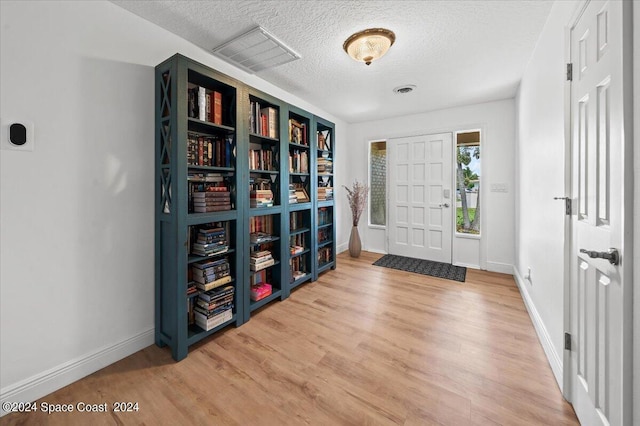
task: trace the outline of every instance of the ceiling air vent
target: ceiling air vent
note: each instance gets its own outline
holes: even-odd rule
[[[414,85],[402,85],[404,86],[399,86],[393,89],[393,92],[397,94],[404,94],[409,93],[416,89],[416,86]]]
[[[280,65],[299,59],[301,56],[281,42],[262,27],[257,27],[213,49],[212,53],[224,60],[252,74],[262,70]]]

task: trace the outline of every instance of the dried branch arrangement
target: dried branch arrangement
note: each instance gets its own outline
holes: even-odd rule
[[[368,185],[364,183],[361,183],[356,180],[353,184],[351,189],[343,185],[347,192],[347,196],[352,214],[352,218],[353,226],[358,226],[359,220],[367,201],[368,191]]]

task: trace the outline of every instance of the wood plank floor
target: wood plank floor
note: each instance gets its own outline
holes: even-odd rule
[[[116,401],[138,401],[140,411],[131,413],[11,414],[0,419],[1,424],[99,425],[106,424],[324,425],[578,425],[573,409],[562,398],[512,276],[469,270],[465,284],[370,265],[382,255],[364,252],[358,260],[344,253],[338,256],[338,269],[321,275],[319,280],[296,289],[288,300],[267,305],[240,328],[230,328],[193,347],[185,361],[173,362],[168,349],[151,346],[40,400],[52,404],[101,403]]]

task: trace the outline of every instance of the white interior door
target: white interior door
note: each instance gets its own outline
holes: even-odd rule
[[[571,328],[572,340],[571,363],[571,399],[580,422],[584,425],[616,425],[631,424],[630,409],[626,393],[630,389],[631,371],[629,356],[631,313],[624,301],[630,294],[631,279],[625,280],[623,267],[602,258],[593,258],[582,250],[607,254],[610,248],[617,249],[623,263],[624,205],[624,133],[622,63],[622,2],[591,1],[586,6],[571,33],[571,52],[573,67],[573,79],[571,88],[572,142],[572,187],[574,211],[572,216],[571,277]]]
[[[390,139],[387,145],[388,153],[389,189],[389,209],[387,229],[389,253],[416,258],[451,263],[452,227],[452,208],[456,207],[452,199],[452,134],[427,135]]]

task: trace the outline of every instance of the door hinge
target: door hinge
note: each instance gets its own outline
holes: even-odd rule
[[[571,334],[566,332],[565,331],[564,338],[564,349],[567,350],[571,351]]]
[[[567,216],[571,216],[572,214],[572,200],[570,197],[566,197],[565,200],[565,213]]]
[[[573,71],[572,73],[573,69],[572,63],[567,63],[566,72],[566,80],[568,81],[572,81]]]

